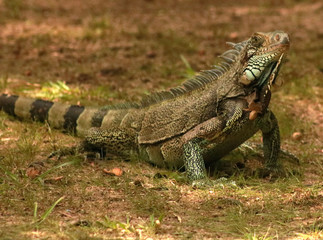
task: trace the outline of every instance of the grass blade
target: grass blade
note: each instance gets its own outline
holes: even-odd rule
[[[53,167],[41,174],[34,179],[34,181],[38,181],[37,180],[42,182],[42,179],[52,172],[56,170],[57,169],[70,165],[76,164],[78,161],[79,160],[75,160],[67,162],[66,162],[59,165]]]
[[[37,224],[38,225],[40,224],[47,219],[47,218],[59,202],[60,202],[66,197],[62,196],[64,197],[59,198],[50,208],[46,210],[44,214],[38,219]],[[37,206],[35,203],[35,208],[36,210],[36,206]],[[34,212],[35,214],[35,211]]]
[[[1,166],[0,165],[0,170],[4,172],[4,174],[14,181],[16,183],[20,184],[16,175],[12,173],[8,170],[4,168]]]

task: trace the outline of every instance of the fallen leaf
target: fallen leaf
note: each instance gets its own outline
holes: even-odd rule
[[[63,179],[64,176],[60,176],[56,177],[50,179],[54,181],[59,181],[59,180]]]
[[[33,73],[29,70],[26,70],[24,74],[27,76],[31,76],[32,74]]]
[[[155,58],[157,54],[155,52],[151,51],[147,53],[146,52],[146,56],[149,58]]]
[[[104,169],[103,172],[110,175],[121,176],[122,176],[123,172],[123,170],[119,168],[114,168],[110,170]]]
[[[238,37],[238,32],[232,32],[229,34],[229,38],[232,39],[237,39]]]
[[[34,167],[29,167],[28,169],[27,167],[26,174],[28,177],[33,179],[34,178],[40,175],[41,171],[41,170]]]
[[[301,140],[302,136],[303,136],[301,132],[294,132],[292,135],[292,139],[297,141]]]
[[[62,177],[64,176],[59,176],[57,177],[49,178],[44,180],[44,182],[48,184],[49,183],[53,183],[58,181],[64,178]]]

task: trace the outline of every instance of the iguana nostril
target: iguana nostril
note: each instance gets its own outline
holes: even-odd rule
[[[284,44],[289,44],[289,37],[287,35],[282,39],[281,43]]]

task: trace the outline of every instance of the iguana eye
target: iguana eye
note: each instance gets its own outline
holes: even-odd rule
[[[256,47],[260,47],[264,41],[264,39],[257,35],[255,35],[251,38],[251,42],[252,46]]]

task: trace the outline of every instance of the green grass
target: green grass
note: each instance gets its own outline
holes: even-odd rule
[[[112,28],[110,19],[106,16],[102,16],[104,17],[100,17],[91,19],[90,20],[87,24],[88,25],[86,29],[84,31],[82,38],[82,40],[89,41],[97,41],[98,39],[108,37],[108,30]]]
[[[4,0],[3,3],[4,6],[6,10],[6,15],[11,18],[14,19],[21,19],[21,15],[25,7],[26,7],[24,1],[22,0]]]
[[[1,75],[0,78],[0,89],[3,89],[7,88],[8,80],[8,76],[6,75]]]
[[[66,197],[61,197],[56,201],[39,217],[38,216],[38,204],[39,203],[35,202],[35,206],[33,215],[34,219],[34,223],[37,227],[45,221],[52,212],[56,206],[60,202]]]

